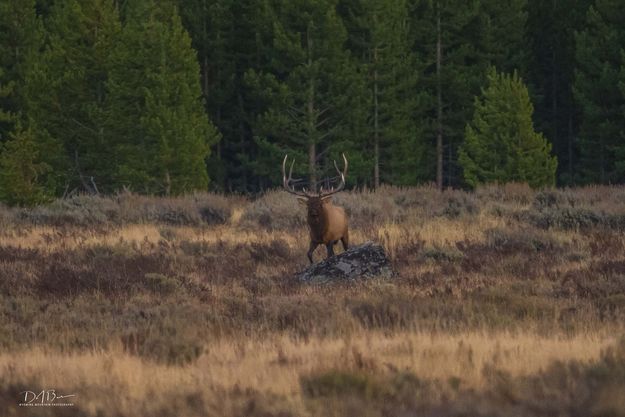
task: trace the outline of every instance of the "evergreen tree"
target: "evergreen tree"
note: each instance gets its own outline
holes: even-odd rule
[[[424,159],[429,162],[430,178],[435,178],[439,188],[459,184],[457,161],[457,149],[462,140],[465,125],[471,114],[473,97],[479,93],[490,65],[497,65],[507,68],[514,68],[522,58],[522,29],[525,25],[526,15],[524,11],[525,1],[510,0],[502,3],[494,0],[475,0],[464,2],[449,0],[415,0],[412,8],[414,49],[425,65],[418,87],[418,91],[426,91],[428,99],[425,116],[426,134],[431,140],[428,153]]]
[[[527,61],[530,51],[525,45],[527,37],[526,33],[528,18],[528,0],[480,0],[480,16],[483,35],[480,47],[490,64],[498,68],[503,72],[511,73],[515,70],[522,75],[527,71]]]
[[[574,101],[572,88],[575,64],[575,31],[584,25],[585,15],[592,0],[555,0],[551,1],[529,0],[529,12],[527,34],[529,48],[527,79],[533,102],[536,108],[535,117],[536,126],[539,131],[546,133],[553,144],[553,150],[559,161],[558,174],[558,182],[570,185],[579,180],[578,165],[578,152],[576,140],[578,125],[578,109]]]
[[[366,110],[366,139],[363,143],[363,153],[371,155],[373,164],[373,178],[372,185],[376,187],[383,181],[405,184],[413,184],[423,177],[421,158],[424,153],[424,146],[421,126],[417,123],[421,95],[416,88],[418,63],[411,49],[409,25],[408,5],[405,0],[353,0],[344,2],[342,6],[344,19],[349,29],[348,46],[352,55],[364,72],[367,102]]]
[[[616,160],[615,167],[616,171],[625,177],[625,130],[622,130],[620,138],[620,146],[617,147],[615,153]],[[621,53],[622,59],[620,74],[619,89],[620,89],[624,104],[620,106],[623,117],[625,117],[625,49],[623,49]]]
[[[176,194],[205,189],[209,185],[205,162],[210,150],[209,146],[219,138],[218,132],[210,122],[203,108],[199,78],[199,68],[190,38],[184,29],[175,7],[165,1],[157,6],[153,1],[135,3],[125,11],[125,24],[111,59],[109,75],[106,85],[109,91],[107,106],[107,125],[112,134],[110,143],[117,161],[113,184],[124,186],[143,193]]]
[[[34,138],[33,129],[22,130],[18,124],[15,133],[11,133],[11,139],[4,143],[0,152],[0,200],[11,205],[30,206],[48,201],[51,197],[50,189],[45,182],[46,177],[51,167],[42,161],[38,145]]]
[[[582,117],[580,129],[580,144],[581,172],[583,182],[618,183],[625,181],[625,172],[620,168],[619,155],[625,155],[625,146],[621,135],[625,130],[625,121],[622,110],[625,105],[625,98],[618,89],[622,60],[623,45],[625,45],[625,10],[621,1],[615,0],[596,0],[595,4],[588,10],[585,28],[576,34],[576,57],[577,67],[575,71],[574,95],[581,108]]]
[[[26,102],[24,89],[26,77],[31,68],[34,59],[40,51],[43,40],[43,28],[40,21],[37,17],[35,9],[35,0],[23,0],[19,1],[0,1],[0,142],[7,140],[18,122],[25,122],[25,112]]]
[[[56,186],[58,194],[65,188],[77,188],[87,192],[111,191],[115,188],[112,182],[112,175],[115,163],[109,141],[110,133],[107,129],[104,111],[108,62],[113,46],[117,43],[120,26],[115,4],[112,0],[67,0],[53,5],[49,19],[46,23],[47,31],[46,49],[38,58],[28,76],[28,116],[34,120],[38,130],[36,136],[45,142],[44,149],[62,149],[62,155],[43,152],[47,162],[58,176]]]
[[[464,171],[464,178],[467,184],[473,187],[481,183],[498,182],[502,183],[511,181],[526,182],[533,187],[554,185],[557,160],[550,155],[551,146],[540,133],[535,132],[532,121],[533,107],[530,100],[528,91],[516,72],[512,75],[498,74],[493,68],[488,75],[489,85],[482,91],[482,97],[475,100],[475,110],[472,122],[467,125],[465,139],[459,153],[459,161]]]
[[[12,124],[16,117],[14,113],[11,112],[11,107],[5,104],[4,106],[0,107],[0,124],[4,125],[3,131],[0,131],[0,143],[7,138],[13,127]],[[14,82],[7,82],[4,84],[0,84],[0,101],[4,101],[12,95],[14,90],[15,86]],[[3,79],[4,71],[0,66],[0,80]]]
[[[222,135],[221,140],[213,145],[208,165],[212,188],[223,190],[255,191],[261,186],[262,178],[258,178],[253,171],[253,164],[257,151],[257,146],[253,139],[251,126],[258,112],[262,110],[257,104],[249,85],[244,81],[244,74],[251,68],[258,70],[266,68],[268,53],[265,42],[270,38],[271,26],[265,16],[266,7],[263,2],[252,0],[179,0],[182,20],[192,38],[193,47],[197,50],[201,71],[201,83],[207,111],[210,117]]]
[[[333,169],[331,161],[340,151],[348,155],[350,163],[350,181],[364,180],[370,177],[362,154],[355,145],[362,139],[356,135],[363,135],[361,128],[364,124],[362,77],[358,73],[344,47],[347,35],[341,20],[336,12],[336,0],[323,0],[319,2],[274,0],[266,16],[272,29],[270,65],[260,70],[250,70],[245,77],[256,93],[256,98],[266,109],[253,125],[260,153],[254,164],[256,174],[266,178],[278,179],[277,165],[286,152],[300,161],[306,161],[306,171],[310,187],[314,188],[324,169]]]
[[[193,46],[197,53],[200,66],[202,94],[208,115],[222,134],[221,140],[217,142],[208,164],[209,173],[212,179],[212,183],[222,189],[225,187],[226,175],[226,169],[222,155],[223,140],[230,140],[231,136],[228,114],[237,85],[235,52],[237,47],[233,39],[234,18],[233,13],[235,0],[179,0],[178,4],[183,24],[191,37]]]

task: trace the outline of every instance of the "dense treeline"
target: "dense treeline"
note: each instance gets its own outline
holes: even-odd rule
[[[525,181],[536,186],[554,184],[621,183],[625,181],[625,13],[620,0],[468,0],[135,0],[1,0],[0,15],[0,199],[11,204],[30,204],[73,192],[108,193],[126,188],[146,194],[176,194],[205,189],[253,192],[278,184],[280,159],[286,152],[297,158],[296,171],[311,184],[333,173],[332,161],[343,151],[350,157],[350,185],[374,187],[382,183],[406,185],[435,181],[441,187],[460,187],[495,181]]]

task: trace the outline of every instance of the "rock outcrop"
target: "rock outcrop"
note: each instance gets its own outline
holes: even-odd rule
[[[364,244],[350,248],[346,251],[335,256],[312,265],[297,275],[297,279],[301,282],[318,284],[323,283],[352,281],[376,277],[387,278],[392,278],[395,274],[392,269],[391,263],[384,250],[381,246],[372,242],[366,242]]]

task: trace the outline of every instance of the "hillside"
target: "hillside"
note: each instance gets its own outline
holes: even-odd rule
[[[333,199],[349,212],[351,242],[377,241],[385,247],[399,276],[392,281],[372,280],[356,284],[313,286],[296,283],[294,274],[306,266],[307,234],[304,208],[283,191],[271,191],[256,199],[208,194],[168,199],[124,194],[106,198],[81,196],[29,209],[2,207],[0,216],[0,408],[12,416],[26,415],[18,405],[23,391],[55,389],[57,393],[74,394],[72,407],[37,407],[38,416],[291,416],[502,415],[548,416],[557,414],[624,415],[625,341],[621,338],[625,319],[625,187],[603,187],[534,191],[522,184],[478,188],[475,192],[449,191],[439,193],[434,189],[382,187],[376,191],[344,192]],[[316,261],[325,253],[319,247]]]

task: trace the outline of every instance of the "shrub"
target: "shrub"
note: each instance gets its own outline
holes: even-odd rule
[[[555,316],[555,307],[552,301],[546,298],[538,296],[526,296],[507,291],[502,288],[491,288],[478,291],[474,297],[474,301],[480,302],[480,307],[483,323],[492,328],[504,328],[518,325],[525,320],[541,322],[539,321],[547,319]]]
[[[215,249],[213,244],[209,243],[205,241],[193,241],[183,240],[179,242],[180,250],[186,255],[194,257],[200,257],[205,256]]]
[[[40,264],[34,289],[43,297],[55,296],[59,297],[72,296],[85,292],[99,292],[106,295],[128,294],[146,285],[145,274],[151,272],[157,272],[164,275],[173,275],[172,259],[162,254],[143,254],[130,244],[123,243],[112,246],[98,245],[85,249],[69,250],[43,257]]]
[[[537,193],[532,204],[533,208],[540,210],[547,208],[551,208],[562,204],[563,200],[557,191],[553,190],[545,190]]]
[[[425,259],[431,259],[435,261],[442,262],[453,262],[461,260],[464,258],[464,254],[458,249],[454,247],[443,247],[436,246],[427,248],[422,251],[422,257]]]
[[[406,192],[401,189],[396,187],[384,186],[373,192],[364,191],[362,192],[346,192],[340,193],[333,197],[336,205],[344,207],[348,215],[351,228],[364,229],[371,228],[375,225],[387,223],[400,222],[406,217],[405,208],[406,204],[404,201],[403,206],[396,203],[397,198]],[[415,201],[414,196],[410,200]]]
[[[347,395],[356,395],[360,397],[368,398],[379,395],[383,388],[370,376],[361,372],[333,370],[326,372],[305,376],[300,379],[301,388],[305,395],[312,397],[338,396]]]
[[[90,226],[97,224],[155,223],[159,224],[196,226],[204,224],[213,225],[226,223],[230,218],[233,207],[242,203],[245,199],[234,197],[227,197],[215,194],[198,194],[184,197],[166,198],[143,196],[125,192],[111,197],[78,195],[65,199],[58,199],[48,204],[30,208],[17,209],[16,216],[24,223],[58,226],[70,225],[79,226]]]
[[[158,294],[164,295],[173,293],[179,286],[178,282],[174,279],[158,273],[146,273],[144,276],[144,281],[147,288],[154,292]]]
[[[606,217],[604,214],[583,208],[547,208],[538,212],[532,211],[527,212],[522,215],[534,226],[544,229],[548,229],[553,227],[567,230],[588,229],[600,225],[607,226],[610,222],[610,216]]]
[[[474,192],[475,197],[479,200],[481,204],[485,204],[494,202],[501,203],[513,203],[523,205],[531,203],[534,197],[534,191],[527,183],[511,182],[502,184],[492,183],[479,185]]]
[[[0,225],[3,229],[7,229],[10,225],[14,224],[16,219],[15,212],[13,209],[1,203],[0,204]]]
[[[166,323],[164,324],[157,324],[157,328],[143,328],[139,330],[132,330],[127,332],[121,336],[121,342],[126,352],[148,358],[156,361],[174,365],[183,365],[194,362],[203,352],[203,344],[202,339],[192,327],[182,325],[182,323]]]
[[[506,228],[494,228],[485,230],[486,243],[492,248],[504,253],[521,253],[525,251],[538,252],[549,250],[559,250],[563,248],[562,244],[546,233],[540,233],[531,229],[523,229],[517,230]]]
[[[406,328],[414,324],[421,307],[410,294],[402,293],[394,285],[389,287],[380,287],[375,297],[355,297],[347,302],[347,306],[352,316],[365,328],[399,329]]]
[[[346,314],[335,303],[328,303],[327,297],[317,294],[313,296],[304,297],[296,296],[281,297],[281,299],[267,300],[253,307],[257,308],[253,313],[254,319],[270,325],[274,329],[291,333],[300,337],[309,337],[314,334],[321,335],[338,335],[345,330],[345,324],[351,324]],[[238,306],[238,310],[246,307]]]
[[[466,214],[473,215],[478,213],[479,209],[474,198],[468,194],[464,193],[455,193],[447,197],[445,206],[440,214],[451,219],[459,217]]]
[[[218,194],[202,193],[197,193],[192,198],[197,208],[200,218],[204,224],[211,225],[225,224],[230,220],[234,208],[242,205],[248,201],[245,198],[233,195],[227,196]]]
[[[118,212],[117,204],[109,198],[83,195],[78,195],[68,199],[58,199],[47,205],[43,205],[28,209],[22,209],[18,211],[18,217],[22,222],[38,225],[42,225],[63,226],[67,225],[76,226],[84,226],[101,225],[117,218]]]
[[[297,201],[293,196],[285,192],[276,190],[268,192],[247,206],[242,217],[243,226],[247,228],[255,228],[259,226],[266,230],[284,230],[296,228],[306,225],[306,211]]]
[[[291,256],[291,251],[287,242],[282,239],[271,239],[268,243],[260,242],[252,242],[249,247],[249,249],[252,259],[258,262],[266,262],[270,263],[278,261],[280,262],[290,258]]]

